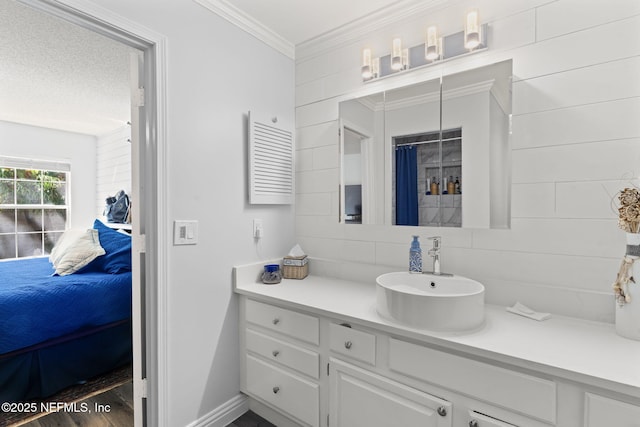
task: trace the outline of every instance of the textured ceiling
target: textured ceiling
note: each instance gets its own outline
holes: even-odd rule
[[[133,49],[100,35],[11,0],[0,0],[0,120],[27,124],[94,135],[102,135],[121,128],[129,119],[130,112],[129,73],[129,54]],[[321,1],[299,0],[228,0],[231,4],[295,45],[308,40],[385,8],[417,0],[325,0]]]
[[[0,0],[0,120],[70,131],[94,135],[101,135],[123,127],[130,117],[129,56],[130,48],[95,33],[10,0]]]

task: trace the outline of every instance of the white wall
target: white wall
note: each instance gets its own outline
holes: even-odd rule
[[[95,216],[102,216],[105,208],[105,199],[110,196],[114,196],[118,191],[123,190],[130,195],[131,191],[132,162],[131,160],[130,125],[111,133],[97,137],[97,153],[95,161],[96,165],[96,189],[95,193],[96,205]]]
[[[281,124],[294,123],[294,65],[293,61],[192,1],[168,0],[160,2],[149,0],[91,0],[94,4],[167,37],[167,144],[167,200],[169,220],[190,219],[199,221],[199,244],[191,246],[172,246],[168,248],[168,290],[166,316],[168,320],[168,401],[159,403],[168,411],[168,426],[184,426],[205,416],[237,395],[239,388],[239,370],[237,301],[232,291],[232,266],[285,255],[294,243],[294,206],[252,206],[247,204],[247,131],[246,114],[250,110],[278,116]],[[264,226],[264,238],[256,245],[252,236],[252,218],[262,218]],[[173,226],[164,224],[169,233]]]
[[[611,289],[625,245],[624,233],[617,228],[617,219],[609,204],[614,194],[640,173],[640,39],[636,36],[640,20],[640,3],[634,0],[585,2],[578,0],[484,0],[451,2],[431,12],[415,13],[401,21],[365,31],[331,46],[325,41],[306,44],[296,51],[296,94],[299,158],[306,159],[305,166],[297,171],[299,214],[296,219],[296,237],[312,256],[336,260],[329,272],[371,282],[378,272],[406,268],[411,234],[443,236],[442,269],[478,279],[487,286],[487,302],[508,305],[518,300],[539,310],[597,320],[613,322],[614,302]],[[437,229],[336,224],[338,166],[333,160],[323,161],[338,141],[334,135],[339,101],[513,58],[513,109],[511,230]],[[387,55],[392,38],[400,35],[409,47],[423,42],[425,22],[438,22],[444,35],[460,31],[465,9],[478,6],[482,19],[490,24],[489,51],[366,84],[360,80],[361,49],[369,46],[376,55]],[[318,210],[309,204],[311,199],[328,201]]]
[[[7,122],[0,121],[0,156],[17,157],[32,159],[69,162],[71,166],[71,189],[70,193],[71,209],[69,218],[69,227],[91,227],[95,218],[95,187],[96,183],[95,172],[96,138],[93,136]]]

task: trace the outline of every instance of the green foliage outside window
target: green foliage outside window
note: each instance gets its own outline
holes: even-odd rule
[[[66,227],[67,213],[66,199],[67,187],[67,173],[63,172],[32,169],[0,168],[0,259],[47,254]]]

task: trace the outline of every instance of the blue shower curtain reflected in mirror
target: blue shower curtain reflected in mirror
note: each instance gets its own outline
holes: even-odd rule
[[[396,225],[408,225],[417,226],[419,221],[418,206],[417,171],[417,149],[409,145],[397,146],[395,150],[396,164]]]

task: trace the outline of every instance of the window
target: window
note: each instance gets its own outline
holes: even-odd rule
[[[66,228],[68,213],[68,175],[69,165],[34,161],[29,163],[29,167],[11,167],[10,164],[19,162],[9,162],[5,160],[0,163],[0,259],[48,255],[55,243]]]

